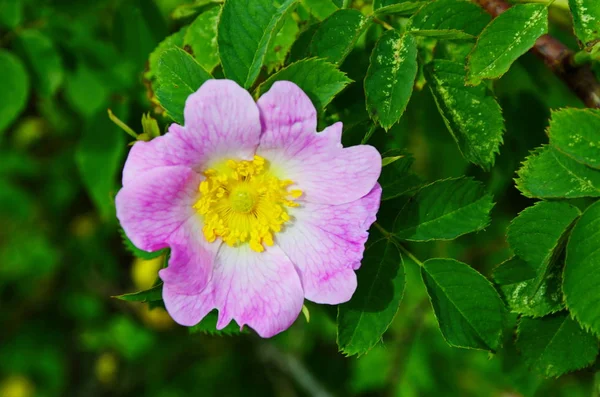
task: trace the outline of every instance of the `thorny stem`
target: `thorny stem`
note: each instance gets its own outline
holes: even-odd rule
[[[584,102],[587,107],[594,108],[600,108],[600,85],[589,64],[580,65],[574,59],[575,53],[562,43],[553,37],[547,34],[540,37],[535,44],[532,52],[542,59],[552,72],[556,75]],[[492,17],[496,17],[512,6],[504,0],[473,0],[479,5],[487,11]]]

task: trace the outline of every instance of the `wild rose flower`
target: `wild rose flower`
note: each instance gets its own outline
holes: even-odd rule
[[[242,327],[247,324],[263,337],[270,337],[288,328],[299,315],[305,298],[317,303],[336,304],[349,301],[357,286],[355,271],[360,265],[369,228],[374,221],[380,203],[381,189],[377,182],[381,169],[381,156],[374,147],[363,145],[343,149],[341,142],[342,124],[338,122],[317,133],[316,109],[306,95],[295,83],[278,81],[257,102],[235,82],[227,80],[209,80],[187,99],[184,112],[185,126],[172,124],[167,133],[148,142],[137,142],[131,150],[123,171],[123,186],[116,198],[117,215],[126,233],[134,244],[143,250],[152,251],[170,247],[171,254],[168,267],[160,271],[165,306],[175,321],[186,326],[196,325],[215,307],[219,312],[217,328],[222,329],[233,319]]]

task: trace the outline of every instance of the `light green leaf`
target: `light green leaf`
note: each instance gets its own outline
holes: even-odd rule
[[[168,116],[183,126],[183,114],[185,102],[188,96],[193,93],[206,81],[212,78],[191,55],[179,48],[174,48],[165,51],[160,55],[156,76],[158,80],[158,86],[155,92],[160,105],[164,108]]]
[[[561,287],[562,281],[562,266],[553,266],[545,276],[540,283],[536,280],[537,270],[531,265],[518,257],[514,257],[502,263],[498,268],[494,270],[493,279],[499,286],[499,291],[512,312],[528,316],[541,317],[562,310],[564,306]]]
[[[600,226],[600,200],[587,208],[573,229],[567,247],[563,284],[563,290],[567,307],[577,320],[587,329],[591,329],[595,334],[600,335],[600,307],[598,303],[600,299],[600,271]]]
[[[190,47],[193,55],[203,69],[210,72],[220,63],[217,45],[217,27],[221,10],[221,7],[214,7],[198,16],[187,29],[184,38],[184,44]]]
[[[533,47],[537,39],[548,31],[548,10],[546,5],[538,4],[523,4],[513,6],[494,19],[483,31],[468,58],[467,69],[467,83],[471,85],[479,85],[483,79],[497,79],[507,72],[514,61]]]
[[[18,35],[18,49],[23,55],[27,65],[31,72],[36,91],[43,96],[53,96],[56,92],[62,83],[64,78],[64,71],[61,57],[53,43],[47,36],[40,32],[35,30],[25,30]]]
[[[408,34],[401,35],[395,30],[389,30],[382,35],[375,46],[370,58],[370,65],[365,78],[365,92],[367,107],[371,118],[380,124],[384,129],[388,130],[399,121],[407,106],[412,93],[418,67],[417,62],[417,46],[415,38]]]
[[[163,285],[162,283],[147,290],[137,292],[114,296],[114,298],[121,300],[133,302],[153,302],[162,300],[162,291]]]
[[[411,171],[411,167],[414,159],[410,154],[398,149],[394,149],[383,154],[383,166],[379,181],[382,188],[382,200],[389,200],[415,191],[422,183],[421,178]]]
[[[410,0],[374,0],[373,3],[373,8],[376,10],[386,7],[395,5],[399,5],[414,2]]]
[[[590,168],[570,158],[566,155],[549,146],[544,146],[533,152],[526,160],[517,173],[516,186],[526,197],[551,199],[556,198],[600,197],[600,172]]]
[[[388,15],[408,16],[413,14],[420,9],[424,5],[429,3],[426,1],[407,1],[397,4],[392,4],[379,8],[374,11],[375,16],[380,17]]]
[[[496,154],[503,141],[503,135],[505,127],[500,106],[489,90],[485,86],[473,87],[467,87],[464,82],[465,70],[462,64],[446,60],[436,60],[424,68],[425,75],[436,103],[447,127],[457,143],[459,148],[465,159],[487,170],[493,166]]]
[[[332,0],[301,0],[302,5],[313,15],[318,19],[322,21],[338,10],[338,7],[334,4]]]
[[[569,6],[571,10],[575,32],[582,45],[586,49],[590,49],[600,41],[600,3],[596,0],[569,0]]]
[[[553,112],[548,133],[551,145],[579,162],[596,169],[600,169],[600,109],[571,109],[568,108]]]
[[[465,234],[481,230],[490,223],[490,211],[494,205],[491,194],[486,193],[484,185],[470,178],[463,178],[440,180],[421,188],[415,195],[402,209],[397,216],[393,232],[395,236],[402,240],[417,241],[444,240],[451,240]]]
[[[167,50],[172,49],[176,47],[184,47],[184,38],[188,27],[184,27],[177,32],[172,34],[168,36],[162,41],[158,45],[150,55],[148,63],[148,69],[144,75],[145,79],[152,80],[156,77],[155,76],[158,66],[159,60],[162,54]]]
[[[322,111],[342,89],[352,81],[332,64],[322,59],[313,58],[296,62],[279,71],[258,87],[259,96],[267,92],[275,81],[285,80],[294,82],[308,95],[312,102],[318,110]]]
[[[438,0],[428,4],[420,9],[410,20],[408,31],[414,34],[443,39],[474,39],[474,36],[478,36],[491,19],[489,15],[485,13],[481,7],[469,1],[457,0]]]
[[[253,85],[264,63],[265,56],[287,15],[293,11],[298,0],[285,0],[280,7],[276,8],[271,0],[229,0],[224,4],[218,28],[218,46],[224,73],[227,78],[234,80],[244,87],[249,88]]]
[[[285,19],[283,25],[275,37],[265,57],[265,65],[267,69],[267,73],[270,73],[281,68],[284,64],[287,56],[296,40],[299,30],[297,22],[292,15],[288,15]]]
[[[399,249],[393,240],[384,238],[369,245],[364,254],[361,267],[357,274],[358,282],[358,288],[350,301],[339,306],[337,319],[338,329],[337,343],[341,352],[348,356],[365,354],[378,343],[390,325],[396,314],[404,292],[405,280],[404,269]]]
[[[424,281],[442,334],[449,345],[456,347],[469,348],[495,351],[499,346],[505,321],[505,309],[502,301],[493,286],[485,277],[469,266],[461,262],[451,259],[431,259],[424,262],[421,272]]]
[[[0,49],[0,75],[4,81],[2,89],[0,91],[0,124],[0,133],[2,133],[20,114],[24,109],[26,105],[29,93],[29,79],[25,68],[20,60],[10,52]]]
[[[335,64],[341,64],[353,48],[360,35],[371,25],[371,18],[365,18],[358,10],[352,9],[337,10],[322,22],[313,37],[310,47],[310,53],[314,56],[325,59]]]
[[[566,313],[555,315],[537,319],[521,318],[518,327],[517,347],[521,352],[528,366],[547,377],[556,377],[569,372],[589,366],[593,363],[598,353],[598,342],[595,337],[581,328],[579,324]]]

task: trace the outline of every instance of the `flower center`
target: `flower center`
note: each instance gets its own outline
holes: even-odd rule
[[[229,160],[203,172],[206,178],[199,186],[200,196],[194,207],[204,219],[203,233],[208,242],[214,242],[218,236],[230,246],[248,242],[253,250],[259,252],[265,251],[263,244],[273,245],[273,234],[281,231],[282,225],[290,220],[286,208],[299,206],[294,200],[302,195],[302,191],[297,189],[287,190],[293,182],[289,180],[280,180],[269,172],[269,166],[265,159],[255,155],[252,161],[241,161]]]

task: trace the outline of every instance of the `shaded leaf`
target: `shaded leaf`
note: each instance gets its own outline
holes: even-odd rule
[[[115,296],[113,297],[120,300],[134,302],[151,302],[158,301],[162,300],[162,291],[163,285],[162,283],[147,290]]]
[[[18,35],[18,47],[24,57],[33,77],[33,82],[37,91],[43,96],[50,96],[54,95],[63,82],[64,76],[64,71],[61,57],[53,43],[48,37],[39,31],[33,30],[25,30]]]
[[[21,61],[11,53],[5,50],[0,49],[0,73],[4,81],[2,89],[0,91],[0,121],[0,133],[14,121],[24,109],[26,104],[29,93],[29,78],[25,69]]]
[[[267,68],[267,72],[270,73],[282,67],[295,41],[299,31],[298,25],[292,14],[285,18],[283,25],[276,35],[266,55],[265,64]]]
[[[128,251],[132,253],[136,257],[145,260],[150,260],[158,257],[166,253],[169,250],[164,249],[152,252],[144,251],[136,247],[127,236],[122,228],[119,228],[119,232],[121,236],[123,243]]]
[[[218,320],[218,314],[216,310],[214,310],[209,313],[196,325],[189,327],[190,334],[199,333],[203,333],[213,335],[238,335],[244,333],[248,333],[248,329],[246,326],[243,331],[242,331],[235,321],[233,320],[224,328],[218,331],[216,327]]]
[[[389,200],[415,191],[422,183],[421,178],[410,169],[415,159],[409,154],[399,149],[388,151],[382,155],[384,165],[382,169],[379,182],[382,188],[382,200]]]
[[[577,161],[595,169],[600,169],[600,109],[567,109],[569,108],[553,112],[548,133],[550,140],[550,144],[557,149]]]
[[[155,75],[158,68],[159,59],[165,51],[177,47],[183,48],[184,44],[184,38],[188,27],[184,27],[177,32],[172,34],[168,36],[162,41],[158,45],[150,55],[148,63],[148,68],[144,75],[145,79],[151,80],[155,78]]]
[[[590,50],[596,43],[600,42],[600,3],[596,0],[569,0],[569,6],[572,14],[574,29],[577,36],[583,47]]]

